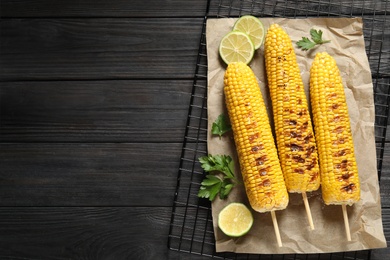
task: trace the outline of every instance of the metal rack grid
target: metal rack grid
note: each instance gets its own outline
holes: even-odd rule
[[[389,114],[390,96],[390,39],[386,38],[390,36],[390,19],[386,17],[390,10],[390,1],[340,0],[336,2],[321,0],[314,1],[300,0],[275,0],[271,1],[227,0],[212,1],[208,0],[208,3],[201,36],[193,86],[179,168],[168,239],[168,247],[172,250],[220,259],[271,259],[275,260],[284,259],[352,259],[356,260],[371,259],[371,250],[322,254],[252,255],[254,254],[216,253],[211,210],[211,205],[207,200],[198,198],[197,193],[204,175],[197,158],[207,154],[207,59],[205,30],[207,18],[234,17],[239,17],[246,14],[251,14],[258,17],[283,17],[294,18],[317,17],[362,17],[364,26],[364,35],[366,50],[370,65],[374,89],[375,111],[375,130],[378,174],[381,178],[385,141]]]

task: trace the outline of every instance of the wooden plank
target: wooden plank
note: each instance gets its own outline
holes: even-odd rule
[[[128,143],[96,144],[81,144],[77,143],[67,144],[32,143],[28,144],[2,143],[0,147],[0,206],[113,206],[171,206],[176,186],[176,182],[182,143],[144,143],[140,144]]]
[[[0,84],[0,116],[1,120],[0,129],[0,141],[7,142],[182,142],[184,135],[192,86],[192,80],[114,80],[110,81],[53,81],[41,82],[37,81],[19,82],[4,82]]]
[[[345,0],[341,1],[309,1],[305,0],[287,1],[240,1],[223,0],[219,1],[211,1],[210,10],[209,14],[213,16],[237,16],[247,14],[251,14],[262,17],[265,16],[272,16],[293,17],[300,16],[304,17],[311,16],[333,16],[341,14],[345,16],[361,16],[364,14],[384,14],[386,9],[386,3],[382,1]]]
[[[375,78],[373,80],[374,89],[375,115],[376,115],[375,120],[375,126],[376,124],[375,130],[376,140],[379,142],[383,142],[385,139],[390,140],[390,133],[387,129],[387,126],[390,122],[388,119],[390,96],[389,97],[390,91],[389,93],[390,85],[390,78],[383,78],[379,79]]]
[[[0,214],[0,233],[0,259],[120,259],[211,259],[206,257],[193,254],[181,253],[169,250],[166,244],[168,237],[171,214],[171,207],[2,207]],[[211,244],[201,244],[203,231],[199,229],[196,234],[187,229],[183,235],[184,239],[195,240],[192,244],[183,239],[180,250],[190,250],[195,253],[213,254]],[[389,255],[389,249],[373,250],[371,260],[380,260],[387,259]],[[354,260],[355,253],[334,253],[332,257],[328,254],[322,255],[321,259],[344,259],[344,256]],[[231,257],[235,259],[259,259],[256,255],[251,256],[243,254],[234,256],[228,253],[217,255],[221,257]],[[386,237],[389,238],[389,209],[385,209],[384,214],[384,222]],[[271,259],[278,260],[287,259],[282,255],[263,255],[261,259]],[[320,259],[317,254],[304,256],[305,259]],[[186,223],[187,228],[192,229],[193,220]],[[368,256],[363,251],[356,256]],[[178,248],[179,244],[173,244],[174,248]],[[204,217],[199,215],[198,220]],[[294,255],[290,255],[292,260]]]
[[[163,259],[209,259],[211,258],[169,250],[167,244],[172,207],[167,207],[2,207],[0,214],[0,233],[0,259]],[[200,248],[193,248],[194,252]]]
[[[27,80],[102,79],[185,78],[193,78],[202,26],[203,19],[199,18],[156,19],[108,19],[15,19],[3,20],[0,24],[1,39],[0,44],[0,80],[4,81]]]
[[[159,207],[147,208],[119,207],[105,207],[101,208],[87,207],[67,207],[63,208],[57,207],[20,208],[16,207],[3,207],[0,213],[1,226],[0,247],[0,259],[7,259],[130,259],[167,259],[168,251],[166,243],[169,226],[170,208]]]
[[[390,208],[390,148],[389,150],[390,143],[386,143],[386,145],[384,151],[382,170],[381,178],[380,183],[380,190],[382,201],[382,206]]]
[[[0,13],[1,17],[79,17],[168,17],[192,17],[205,15],[207,2],[206,0],[188,0],[184,1],[176,0],[149,1],[139,0],[126,1],[124,0],[115,0],[108,2],[104,0],[87,0],[83,1],[71,0],[60,0],[48,3],[47,1],[39,0],[21,0],[17,1],[7,0],[2,0],[0,3]]]

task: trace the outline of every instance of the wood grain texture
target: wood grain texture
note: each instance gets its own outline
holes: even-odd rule
[[[171,207],[31,207],[27,208],[21,207],[2,207],[0,214],[0,259],[112,259],[140,259],[144,260],[151,259],[211,259],[206,257],[172,251],[166,246],[171,214]],[[299,258],[299,255],[289,255],[289,259],[282,255],[263,255],[260,259],[271,259],[275,260],[290,259],[319,259],[319,255],[315,254]],[[373,250],[371,260],[381,260],[386,259],[386,249]],[[322,255],[321,259],[343,259],[343,253],[337,253],[331,258],[329,254]],[[384,213],[385,233],[389,235],[388,221],[389,212],[385,209]],[[238,255],[233,259],[259,259],[257,256]],[[213,254],[210,247],[206,245],[203,254]],[[344,255],[353,259],[355,254],[351,252]],[[220,257],[227,256],[230,254],[219,254]],[[188,222],[188,228],[193,223]],[[188,248],[184,244],[182,248]],[[197,239],[196,235],[193,239]]]
[[[174,194],[178,195],[175,219],[179,221],[189,214],[184,224],[173,227],[174,234],[183,234],[186,241],[197,240],[191,244],[180,244],[182,250],[212,254],[210,247],[203,247],[202,241],[212,244],[212,233],[204,234],[204,228],[195,228],[194,215],[198,224],[210,231],[204,212],[184,205],[206,206],[196,196],[202,176],[201,166],[192,162],[206,151],[207,124],[204,103],[205,80],[201,81],[191,97],[199,44],[207,0],[133,1],[113,0],[57,1],[35,0],[1,0],[0,6],[0,178],[0,259],[170,259],[211,259],[202,256],[169,250],[167,244]],[[366,47],[375,81],[377,122],[381,127],[376,130],[377,140],[382,141],[387,133],[383,129],[387,123],[390,55],[389,20],[384,14],[388,1],[343,0],[338,2],[296,0],[246,1],[216,0],[211,2],[210,17],[236,16],[251,13],[260,16],[304,17],[308,16],[347,17],[364,15],[364,34],[366,38]],[[384,152],[381,191],[385,236],[390,242],[390,153],[387,146]],[[261,259],[330,259],[329,255],[298,256],[264,255]],[[389,259],[389,249],[373,250],[371,260]],[[334,254],[332,259],[354,258],[352,253]],[[193,116],[188,120],[189,128],[185,128],[190,97]],[[253,256],[239,255],[231,259],[260,259]],[[185,131],[188,150],[181,151]],[[176,189],[178,170],[183,185]],[[207,66],[202,66],[197,74],[206,75]],[[181,155],[184,160],[179,168]]]
[[[347,16],[358,16],[364,14],[384,14],[386,9],[386,1],[371,1],[357,0],[329,1],[318,1],[296,0],[278,1],[280,0],[270,1],[238,1],[223,0],[219,1],[211,1],[210,10],[209,14],[212,16],[235,16],[247,14],[251,14],[262,17],[265,16],[271,16],[294,17],[299,16],[303,17],[312,16],[338,16],[342,15]]]
[[[4,81],[17,80],[49,80],[102,79],[131,79],[192,78],[196,64],[196,60],[203,19],[199,18],[165,19],[108,19],[15,19],[3,20],[0,24],[0,80]]]
[[[153,260],[200,259],[205,260],[211,258],[203,256],[169,250],[167,246],[169,227],[172,209],[171,207],[27,207],[2,207],[0,213],[0,259],[24,259],[28,260],[45,259],[67,259],[116,260],[120,259],[143,260]]]
[[[390,208],[390,157],[390,150],[389,152],[390,147],[390,143],[386,143],[384,151],[383,162],[381,178],[380,183],[380,191],[382,200],[381,202],[383,207],[388,208]]]
[[[192,80],[112,80],[110,81],[53,81],[39,82],[35,81],[19,82],[6,82],[0,83],[0,141],[7,142],[182,142],[183,140],[192,86]]]
[[[16,1],[10,0],[2,0],[0,3],[0,15],[3,17],[66,17],[151,17],[196,17],[194,16],[203,17],[206,10],[207,0],[188,0],[184,1],[176,0],[147,1],[143,0],[134,0],[130,1],[120,0],[109,1],[101,0],[89,0],[85,1],[69,0],[58,0],[49,4],[44,0],[20,0]]]
[[[0,233],[0,259],[7,259],[168,259],[167,238],[169,226],[171,208],[167,207],[140,208],[134,207],[34,207],[27,208],[19,207],[2,207],[0,214]]]
[[[144,143],[140,144],[124,143],[100,144],[87,144],[33,143],[29,144],[1,143],[0,148],[0,206],[138,206],[172,206],[181,149],[181,143]]]

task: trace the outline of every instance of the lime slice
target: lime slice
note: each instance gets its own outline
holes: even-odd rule
[[[260,48],[263,43],[265,36],[265,32],[264,27],[261,21],[256,17],[250,15],[246,15],[239,18],[234,25],[233,30],[236,30],[247,34],[250,38],[254,44],[255,48],[256,49]]]
[[[236,31],[232,31],[223,37],[220,43],[219,49],[219,53],[224,62],[227,64],[234,62],[242,62],[248,64],[252,60],[255,51],[254,46],[248,35],[242,32]]]
[[[224,208],[220,211],[218,218],[218,225],[222,232],[229,236],[233,237],[237,237],[241,236],[245,234],[249,231],[252,226],[253,222],[253,217],[250,210],[242,203],[230,203]]]

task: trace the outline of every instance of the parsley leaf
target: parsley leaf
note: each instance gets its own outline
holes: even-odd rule
[[[212,186],[216,184],[221,182],[222,180],[219,178],[213,175],[207,175],[205,180],[203,180],[201,184],[204,186]]]
[[[299,45],[297,46],[303,50],[307,50],[311,49],[317,45],[330,42],[330,40],[323,40],[322,37],[322,31],[320,30],[311,29],[310,32],[311,37],[312,41],[310,40],[306,37],[302,37],[302,39],[295,44]]]
[[[311,37],[314,42],[318,44],[322,44],[323,43],[322,36],[322,31],[320,30],[311,29],[310,32]]]
[[[302,40],[301,40],[296,43],[298,46],[299,47],[303,50],[308,50],[312,48],[317,44],[311,41],[306,37],[302,37]]]
[[[228,118],[223,114],[222,115],[221,113],[212,125],[212,129],[211,130],[212,134],[219,135],[220,140],[222,136],[222,135],[231,130],[231,126],[228,122]]]
[[[220,198],[223,199],[225,199],[227,197],[234,185],[230,183],[226,180],[222,183],[220,194]]]
[[[207,198],[212,202],[218,194],[221,199],[225,199],[235,185],[237,181],[234,174],[234,162],[230,156],[224,155],[209,155],[198,158],[204,171],[209,173],[202,182],[200,189],[198,193],[198,197]]]

